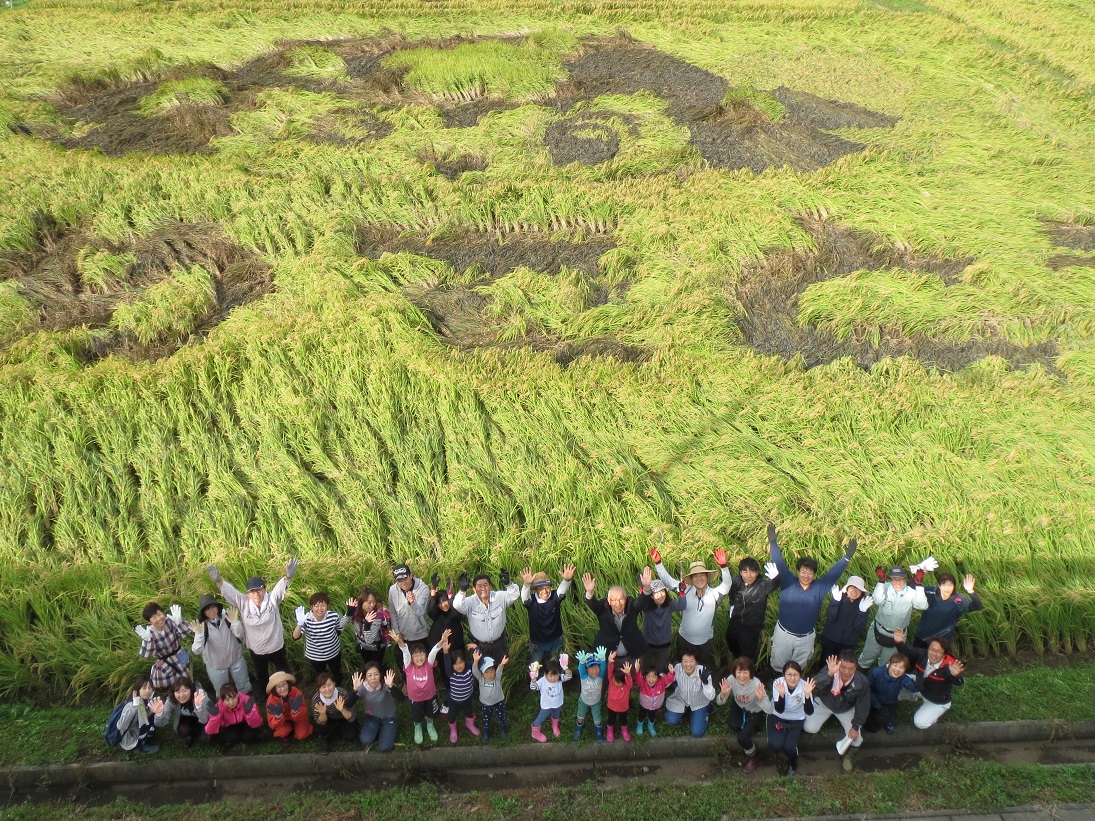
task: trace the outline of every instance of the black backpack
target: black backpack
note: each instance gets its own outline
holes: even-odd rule
[[[122,702],[115,707],[108,718],[104,731],[104,738],[108,746],[112,747],[117,746],[120,742],[122,737],[122,733],[118,726],[119,719],[125,706],[130,703],[130,699]]]

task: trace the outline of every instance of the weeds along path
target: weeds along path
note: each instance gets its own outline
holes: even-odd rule
[[[512,8],[396,2],[352,18],[335,9],[177,2],[162,10],[41,0],[2,14],[0,96],[0,585],[0,692],[118,690],[138,668],[130,624],[150,598],[194,604],[209,584],[199,568],[216,560],[231,579],[274,572],[292,554],[305,562],[291,604],[322,588],[343,599],[366,581],[384,586],[392,562],[407,561],[422,575],[576,563],[604,584],[630,583],[659,538],[672,567],[716,549],[763,557],[765,522],[778,522],[789,551],[833,560],[848,537],[859,538],[856,573],[934,553],[948,570],[975,573],[988,610],[964,622],[963,653],[1086,649],[1093,639],[1095,467],[1095,201],[1090,159],[1095,150],[1075,8],[1063,3],[1019,2],[1013,16],[1032,24],[1023,54],[1068,74],[1050,76],[992,43],[1019,30],[989,3],[946,0],[947,15],[904,2],[679,3],[671,13],[619,3],[612,11],[531,1]],[[570,644],[587,642],[594,623],[577,604],[565,616]]]

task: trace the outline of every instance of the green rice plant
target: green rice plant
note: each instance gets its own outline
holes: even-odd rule
[[[728,90],[721,103],[725,107],[744,104],[760,112],[771,121],[780,121],[786,116],[786,108],[777,98],[770,93],[762,91],[752,87],[747,86]]]
[[[132,252],[116,253],[96,248],[92,245],[86,245],[77,252],[76,262],[81,285],[86,290],[97,293],[109,293],[117,290],[128,281],[130,271],[137,261],[137,255]]]
[[[149,286],[139,298],[122,304],[115,309],[110,325],[123,334],[134,337],[140,344],[146,346],[174,339],[183,339],[192,334],[216,304],[216,287],[211,274],[199,264],[188,269],[176,271],[171,278]]]
[[[0,282],[0,342],[7,342],[21,335],[35,322],[36,316],[32,306],[21,293],[16,284],[8,282]]]
[[[138,105],[138,111],[145,116],[163,116],[181,104],[216,106],[222,105],[227,101],[228,89],[222,82],[209,78],[196,77],[183,79],[166,81],[160,84],[154,92],[142,98]]]
[[[284,72],[291,76],[297,76],[335,82],[347,79],[346,63],[340,56],[325,48],[318,46],[309,45],[296,48],[287,53],[291,65]]]

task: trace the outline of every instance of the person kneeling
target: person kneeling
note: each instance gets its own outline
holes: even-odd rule
[[[275,738],[280,740],[283,749],[289,749],[292,737],[301,742],[313,734],[313,729],[304,695],[295,685],[295,678],[289,673],[278,671],[271,676],[267,685],[267,722]]]

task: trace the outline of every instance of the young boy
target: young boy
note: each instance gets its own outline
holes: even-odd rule
[[[573,740],[579,740],[583,732],[586,714],[591,712],[594,723],[596,743],[604,743],[601,703],[604,681],[601,674],[605,668],[606,648],[598,647],[593,655],[580,650],[575,656],[579,663],[579,673],[581,689],[576,722],[576,728],[573,735]]]
[[[886,666],[875,666],[867,673],[871,691],[871,709],[863,729],[869,732],[876,732],[883,727],[888,735],[896,732],[896,713],[900,698],[900,694],[903,690],[913,693],[917,692],[914,680],[906,675],[910,664],[909,658],[901,653],[896,653],[890,657]]]
[[[165,615],[159,603],[149,602],[142,611],[142,618],[149,622],[149,627],[135,626],[134,631],[141,639],[140,654],[142,658],[156,658],[151,668],[150,679],[153,689],[169,689],[176,680],[190,677],[189,656],[182,644],[184,638],[192,634],[192,627],[182,618],[181,605],[173,604],[170,608],[170,615]]]
[[[473,673],[479,685],[479,695],[482,708],[482,727],[480,739],[483,744],[488,742],[493,724],[497,723],[499,737],[504,740],[508,733],[508,722],[504,697],[501,682],[503,671],[509,660],[507,655],[496,666],[493,658],[484,656],[477,648],[473,654]]]
[[[575,564],[566,564],[563,569],[562,580],[557,589],[553,589],[551,580],[545,572],[533,574],[528,566],[521,571],[522,580],[521,599],[528,613],[530,662],[537,663],[557,656],[562,647],[563,639],[563,630],[561,618],[561,603],[565,598],[576,570]]]
[[[295,609],[296,625],[293,634],[294,640],[299,640],[303,634],[305,638],[305,658],[317,675],[322,672],[330,673],[337,686],[341,680],[342,670],[340,635],[349,622],[349,616],[340,616],[329,608],[329,598],[326,592],[317,592],[310,597],[310,613],[301,605]]]

